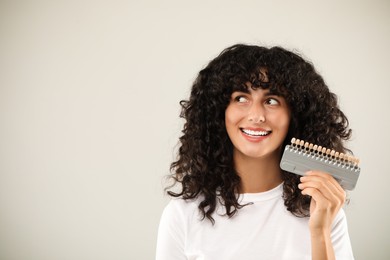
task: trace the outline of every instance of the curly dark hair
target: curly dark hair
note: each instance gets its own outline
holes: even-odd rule
[[[180,103],[182,110],[180,115],[185,121],[180,140],[177,160],[172,163],[170,167],[174,184],[165,189],[169,195],[187,200],[197,198],[200,194],[202,199],[198,207],[203,216],[214,222],[212,215],[216,208],[218,199],[223,202],[227,214],[230,218],[241,208],[246,205],[240,205],[237,195],[240,183],[240,178],[235,170],[233,160],[233,146],[228,136],[225,125],[225,111],[230,101],[231,95],[235,90],[246,90],[249,81],[252,88],[268,89],[275,94],[284,97],[291,111],[291,119],[289,129],[283,145],[288,144],[293,136],[294,137],[341,152],[350,151],[344,146],[344,142],[350,138],[351,132],[347,118],[339,108],[336,95],[330,91],[323,79],[316,71],[313,65],[297,54],[280,47],[269,48],[251,45],[238,44],[227,48],[204,68],[200,72],[193,84],[189,100],[182,100]],[[299,176],[282,170],[284,204],[290,212],[299,217],[305,217],[309,215],[310,198],[302,194],[298,188]],[[181,187],[180,191],[175,192],[169,189],[179,183]],[[265,68],[267,74],[265,79],[263,72]]]

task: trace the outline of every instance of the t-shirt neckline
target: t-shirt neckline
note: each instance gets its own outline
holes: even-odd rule
[[[283,193],[283,182],[271,190],[269,190],[264,192],[256,193],[245,193],[239,194],[239,201],[242,202],[252,202],[263,201],[271,199],[278,197],[281,197]]]

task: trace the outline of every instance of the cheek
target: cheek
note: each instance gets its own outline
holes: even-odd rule
[[[282,124],[281,124],[282,126],[286,131],[287,132],[289,128],[291,119],[290,114],[285,114],[281,119]]]
[[[290,113],[287,111],[281,111],[278,113],[276,113],[272,115],[272,123],[273,121],[275,125],[274,126],[279,128],[280,130],[284,130],[287,132],[289,128],[290,124],[290,118],[291,120]]]
[[[232,110],[230,106],[229,105],[225,111],[225,122],[227,126],[232,120],[233,115]]]
[[[233,107],[228,107],[225,112],[225,126],[228,133],[230,135],[234,130],[239,121],[239,116],[236,110],[237,109],[231,108]]]

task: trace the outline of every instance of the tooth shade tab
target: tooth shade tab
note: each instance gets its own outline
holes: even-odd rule
[[[360,160],[357,158],[349,154],[345,154],[341,152],[338,152],[332,149],[327,148],[320,145],[315,144],[307,142],[303,140],[293,137],[291,140],[291,145],[296,151],[306,153],[311,155],[309,156],[319,156],[323,159],[329,160],[333,160],[338,163],[349,166],[359,167]]]

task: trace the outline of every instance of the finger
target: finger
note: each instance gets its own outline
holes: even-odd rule
[[[323,190],[324,194],[324,195],[329,194],[336,194],[340,193],[335,184],[331,181],[329,179],[317,176],[306,176],[300,178],[301,183],[300,187],[305,188],[310,187],[314,187],[318,189]]]
[[[315,205],[315,208],[319,209],[328,210],[331,208],[332,208],[332,204],[330,200],[324,197],[323,195],[318,189],[314,188],[306,188],[302,190],[302,194],[311,196],[312,202],[313,203],[314,201]]]
[[[307,173],[306,171],[306,176],[316,176],[324,178],[333,184],[338,191],[342,193],[345,193],[345,190],[344,190],[336,179],[328,173],[320,171],[308,171]]]
[[[310,188],[315,188],[319,190],[322,194],[324,196],[329,200],[337,202],[337,204],[343,204],[345,201],[345,192],[342,188],[338,188],[339,184],[335,181],[333,177],[327,174],[311,174],[313,175],[308,175],[301,178],[302,183],[298,185],[299,188],[303,190],[303,189]]]
[[[298,186],[302,191],[302,193],[309,192],[314,189],[315,190],[319,192],[322,196],[328,200],[333,201],[340,201],[341,199],[335,193],[329,186],[329,184],[327,185],[320,181],[307,181],[299,184]],[[312,193],[307,195],[311,195],[312,197]]]
[[[342,195],[343,194],[336,194],[327,186],[317,182],[312,182],[314,183],[308,183],[306,187],[305,188],[305,184],[302,184],[300,188],[302,189],[302,194],[311,195],[314,200],[318,202],[318,204],[323,206],[324,207],[329,207],[336,208],[340,207],[344,203],[344,199]]]

